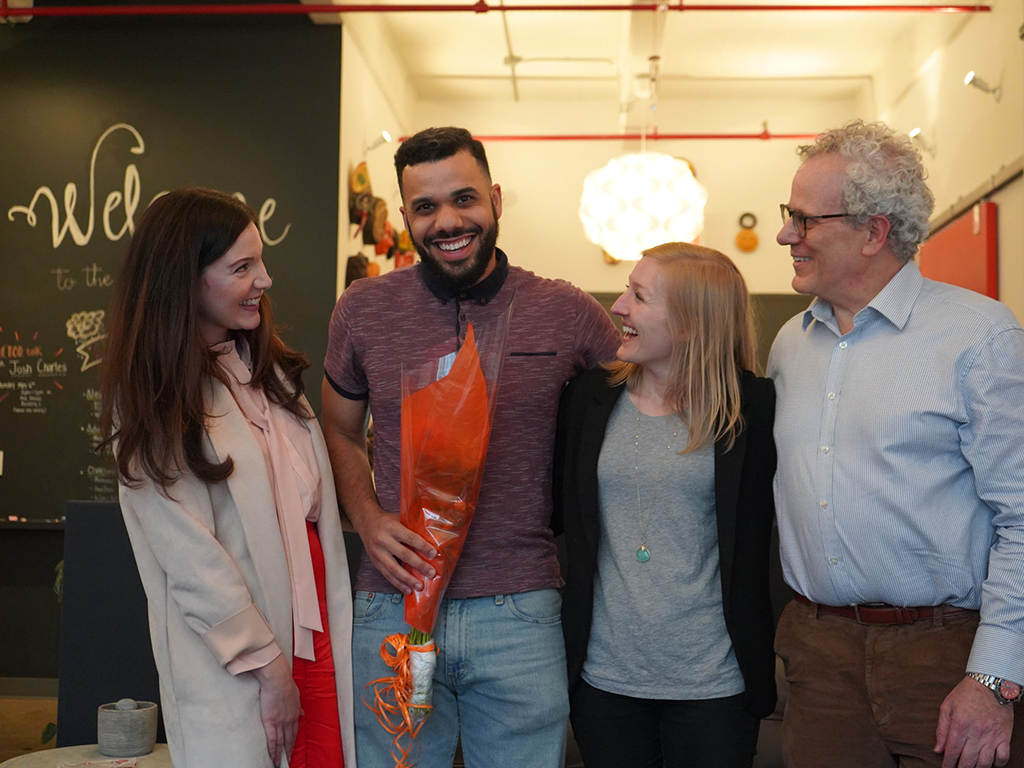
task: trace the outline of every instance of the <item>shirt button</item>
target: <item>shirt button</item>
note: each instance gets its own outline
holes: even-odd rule
[[[848,347],[848,343],[845,341],[841,341],[839,344],[840,349],[845,349]]]
[[[829,400],[834,400],[836,396],[834,392],[829,392],[827,396]]]
[[[820,502],[820,507],[823,509],[827,509],[828,505],[828,501],[823,500],[821,501]]]
[[[838,559],[834,556],[829,558],[829,561],[830,565],[835,565],[838,563]]]
[[[828,454],[830,450],[829,446],[822,446],[822,450],[821,448],[823,454]]]

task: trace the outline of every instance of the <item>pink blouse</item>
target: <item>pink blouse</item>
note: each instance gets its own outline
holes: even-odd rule
[[[243,344],[236,350],[236,341],[230,340],[212,347],[227,378],[231,394],[244,415],[263,454],[274,495],[278,521],[285,552],[291,589],[295,656],[314,661],[313,631],[323,632],[305,521],[315,522],[319,519],[321,500],[321,476],[308,427],[278,404],[269,402],[262,389],[250,386],[251,374],[248,363],[248,348]],[[281,652],[275,641],[263,648],[240,655],[225,666],[234,675],[264,666],[274,660]]]

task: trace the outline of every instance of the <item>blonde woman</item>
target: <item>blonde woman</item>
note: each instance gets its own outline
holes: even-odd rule
[[[669,243],[647,250],[611,311],[622,319],[623,333],[616,363],[584,374],[569,385],[561,401],[555,471],[556,523],[564,525],[568,558],[568,577],[563,602],[573,730],[588,768],[640,768],[673,767],[742,768],[752,764],[760,719],[775,708],[773,620],[769,594],[768,557],[773,513],[772,490],[775,456],[772,432],[774,393],[771,381],[754,375],[754,340],[746,286],[734,263],[716,250],[685,243]]]

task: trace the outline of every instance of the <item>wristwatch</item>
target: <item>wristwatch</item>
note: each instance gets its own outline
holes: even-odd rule
[[[1024,695],[1021,685],[1011,681],[991,675],[972,672],[968,672],[967,676],[988,688],[993,692],[999,704],[1004,705],[1011,705],[1021,700]]]

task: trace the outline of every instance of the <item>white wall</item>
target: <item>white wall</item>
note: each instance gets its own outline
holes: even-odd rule
[[[902,131],[919,125],[938,152],[925,158],[940,212],[1024,154],[1024,47],[1016,36],[1024,17],[1024,0],[997,0],[993,13],[966,16],[950,35],[948,21],[915,14],[888,62],[861,88],[828,100],[816,94],[805,99],[753,98],[662,100],[657,123],[660,133],[754,133],[765,119],[773,133],[815,133],[855,117],[883,119]],[[342,176],[347,189],[347,169],[364,157],[364,144],[382,128],[405,136],[430,125],[459,124],[480,135],[616,133],[619,125],[615,109],[599,102],[416,101],[387,41],[369,15],[354,16],[343,41],[342,114]],[[618,154],[639,149],[637,141],[491,142],[487,146],[493,176],[505,195],[500,243],[514,262],[546,276],[567,278],[589,292],[621,291],[632,265],[606,265],[598,247],[586,241],[576,212],[584,176]],[[791,267],[786,251],[773,241],[779,225],[778,203],[788,200],[790,180],[797,167],[796,140],[742,141],[650,141],[647,148],[690,159],[710,195],[701,242],[733,256],[754,293],[790,293]],[[1000,204],[1001,298],[1024,320],[1024,182],[1018,181],[992,198]],[[388,201],[392,223],[400,227],[399,198],[391,164],[394,144],[368,154],[374,193]],[[749,211],[758,217],[759,248],[746,255],[735,247],[739,215]],[[964,73],[971,68],[990,81],[1002,81],[1002,101],[962,85]],[[371,255],[372,250],[348,239],[345,225],[341,226],[339,290],[346,256],[358,250]]]
[[[400,231],[403,227],[399,213],[400,200],[393,165],[393,156],[398,137],[407,132],[403,125],[414,106],[407,89],[407,80],[396,66],[385,41],[380,35],[379,22],[370,14],[361,14],[342,26],[342,57],[340,137],[338,259],[337,290],[338,295],[343,290],[347,256],[363,252],[381,265],[382,271],[387,271],[391,265],[385,257],[375,257],[373,247],[363,245],[361,235],[353,237],[356,228],[349,224],[348,207],[349,174],[362,160],[367,162],[373,194],[387,201],[390,221]],[[378,137],[382,130],[387,130],[395,141],[367,151],[368,144]],[[381,83],[389,83],[388,89],[382,88]]]
[[[434,125],[460,124],[478,135],[603,134],[619,132],[617,111],[606,102],[468,102],[412,101],[407,80],[378,24],[368,15],[352,15],[345,19],[342,50],[341,183],[338,291],[342,290],[346,256],[358,252],[373,257],[373,248],[352,237],[347,212],[348,173],[361,160],[367,160],[374,193],[388,203],[391,222],[401,229],[400,200],[392,166],[394,143],[365,153],[364,147],[384,128],[397,137]],[[499,243],[515,263],[543,275],[568,279],[589,292],[621,292],[633,264],[606,265],[599,247],[586,241],[577,212],[584,176],[618,154],[640,150],[638,141],[487,142],[493,179],[502,186],[504,202]],[[790,179],[797,166],[796,140],[709,140],[648,142],[647,149],[690,159],[710,195],[702,243],[723,250],[737,261],[753,293],[790,292],[791,268],[786,252],[773,241],[779,225],[778,203],[788,200]],[[759,133],[766,119],[772,132],[812,134],[865,112],[871,105],[870,84],[841,98],[661,101],[657,126],[661,133]],[[758,249],[745,254],[735,247],[739,216],[750,211],[757,217]],[[392,265],[379,256],[383,272]]]
[[[936,197],[936,212],[943,212],[1024,155],[1024,46],[1017,34],[1024,20],[1024,0],[995,0],[992,13],[967,15],[950,36],[939,37],[940,20],[925,18],[908,27],[904,47],[893,52],[885,66],[874,76],[880,118],[904,132],[920,126],[925,141],[936,153],[924,156],[930,172],[929,183]],[[1024,321],[1024,182],[1019,181],[991,198],[999,204],[1000,254],[1000,298]],[[970,69],[992,84],[1001,83],[1003,93],[998,103],[992,96],[963,84],[964,76]]]
[[[1024,324],[1024,186],[1024,180],[1018,178],[1016,182],[993,195],[989,198],[998,205],[999,252],[1000,256],[999,281],[999,297],[1015,314],[1018,320]]]
[[[486,143],[492,174],[505,196],[499,243],[514,263],[543,275],[567,279],[589,292],[621,292],[633,264],[606,265],[599,247],[586,241],[577,212],[584,177],[616,155],[639,150],[639,142],[578,141],[495,141]],[[648,142],[647,149],[689,159],[710,195],[701,243],[724,251],[738,263],[752,293],[789,293],[792,271],[786,251],[773,241],[780,223],[778,204],[789,199],[789,184],[798,162],[794,151],[800,140],[676,140]],[[858,115],[859,103],[855,96],[829,101],[742,100],[661,102],[657,127],[661,133],[758,133],[766,119],[773,133],[814,133]],[[561,134],[606,134],[618,131],[617,113],[607,102],[482,102],[421,102],[416,129],[431,125],[460,124],[478,135]],[[750,211],[757,217],[758,249],[746,255],[735,247],[739,216]]]

